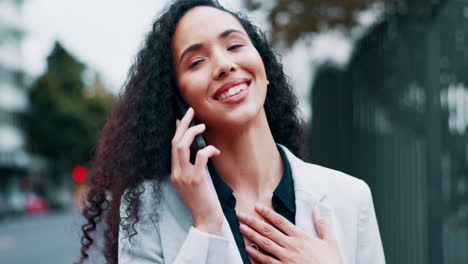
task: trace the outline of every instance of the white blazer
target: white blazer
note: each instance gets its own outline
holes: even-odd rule
[[[385,263],[384,254],[370,190],[367,184],[361,180],[337,171],[304,162],[294,155],[285,147],[280,145],[284,150],[290,163],[294,182],[296,210],[295,221],[297,226],[308,233],[317,236],[316,230],[312,218],[312,209],[318,205],[321,214],[326,220],[331,231],[337,240],[339,248],[345,264],[380,264]],[[122,229],[119,230],[118,257],[119,263],[146,264],[164,263],[183,264],[189,263],[226,264],[241,264],[242,260],[229,225],[225,218],[220,237],[200,231],[193,227],[193,220],[190,212],[180,195],[167,178],[162,184],[162,197],[159,209],[159,221],[155,221],[150,215],[153,203],[151,194],[152,188],[148,181],[144,183],[145,191],[142,195],[142,202],[138,223],[134,226],[138,234],[132,237],[131,243],[124,236]],[[125,205],[121,204],[121,216],[124,216]],[[210,183],[214,189],[210,176]]]

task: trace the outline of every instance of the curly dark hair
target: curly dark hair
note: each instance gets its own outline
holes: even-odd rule
[[[95,239],[97,225],[104,226],[104,247],[102,251],[107,263],[118,263],[118,240],[119,224],[130,238],[138,233],[133,229],[138,220],[138,214],[141,203],[140,196],[144,192],[143,181],[150,179],[154,189],[154,208],[158,208],[161,194],[161,182],[171,174],[171,141],[175,131],[175,121],[177,117],[176,98],[178,91],[172,62],[171,41],[178,21],[190,9],[197,6],[210,6],[224,11],[236,17],[248,34],[253,44],[263,59],[269,84],[264,107],[273,137],[276,142],[285,146],[297,155],[301,156],[299,145],[302,134],[301,127],[302,121],[298,116],[298,101],[291,87],[280,63],[270,47],[264,34],[244,16],[227,10],[215,0],[177,0],[171,3],[153,24],[151,30],[146,36],[142,47],[129,71],[127,79],[101,133],[91,166],[90,187],[85,200],[85,206],[82,213],[86,221],[82,228],[80,264],[88,258],[89,250]],[[121,217],[119,212],[121,200],[127,205]],[[154,210],[154,219],[158,220],[158,211]]]

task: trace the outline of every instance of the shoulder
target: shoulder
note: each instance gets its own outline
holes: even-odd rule
[[[341,197],[340,201],[345,199],[349,202],[354,202],[357,204],[362,204],[371,199],[371,192],[367,183],[363,180],[339,171],[314,164],[308,163],[304,163],[310,173],[312,174],[303,176],[306,177],[305,181],[307,182],[307,178],[311,180],[307,186],[316,185],[321,186],[328,195],[334,197]]]
[[[355,206],[359,206],[372,200],[369,187],[364,181],[360,179],[339,171],[303,161],[284,146],[280,145],[286,153],[288,160],[290,164],[294,181],[295,189],[296,194],[300,193],[308,196],[315,200],[321,200],[325,197],[333,203],[339,206],[350,206],[356,208]]]
[[[179,193],[171,183],[169,177],[166,177],[159,181],[155,179],[148,179],[142,182],[137,188],[136,193],[141,193],[139,197],[140,203],[139,213],[141,217],[149,216],[154,223],[159,222],[159,219],[166,217],[171,219],[173,218],[178,220],[191,218],[190,213],[185,203]],[[121,216],[127,212],[123,211],[126,209],[128,204],[125,200],[125,195],[123,195],[121,199],[121,205],[120,210]]]
[[[133,194],[131,196],[133,200],[138,194],[139,202],[139,216],[149,215],[152,210],[150,209],[155,207],[160,199],[158,197],[162,196],[158,192],[158,183],[154,180],[145,180],[138,185],[134,190],[132,190]],[[129,203],[129,199],[128,195],[129,189],[127,188],[123,193],[120,199],[120,213],[121,217],[125,216],[128,209]]]
[[[319,180],[324,182],[328,187],[328,191],[334,191],[339,192],[344,191],[347,193],[359,193],[368,191],[369,187],[363,180],[347,174],[337,170],[332,169],[318,165],[310,163],[305,163],[308,168],[313,175]]]

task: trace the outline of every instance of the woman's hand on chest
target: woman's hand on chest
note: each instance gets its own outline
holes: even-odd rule
[[[318,238],[306,233],[294,225],[281,215],[266,207],[256,207],[256,212],[264,218],[266,222],[247,214],[239,213],[238,217],[241,224],[240,230],[246,238],[256,244],[261,250],[257,250],[253,247],[246,245],[246,249],[250,257],[257,263],[280,264],[278,263],[293,264],[341,264],[343,261],[338,248],[337,242],[331,233],[326,223],[319,213],[318,208],[314,208],[313,216],[313,220],[318,232]]]

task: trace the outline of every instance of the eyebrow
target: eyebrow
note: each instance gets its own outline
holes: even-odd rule
[[[200,43],[196,43],[191,45],[183,51],[181,55],[179,60],[179,64],[187,53],[201,49],[203,46],[204,45]],[[228,36],[232,33],[238,33],[242,34],[244,33],[240,31],[235,29],[229,29],[224,31],[218,35],[218,39],[222,39],[227,37]]]

